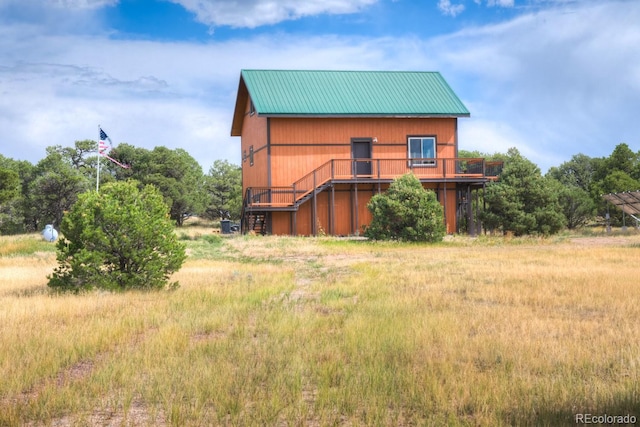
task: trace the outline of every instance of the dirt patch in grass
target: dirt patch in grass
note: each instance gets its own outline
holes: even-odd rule
[[[612,246],[635,246],[640,245],[640,234],[632,234],[634,235],[614,236],[582,237],[577,237],[569,239],[571,244],[583,247]]]
[[[82,417],[74,416],[67,416],[52,420],[47,426],[56,427],[68,427],[80,425],[111,427],[134,426],[154,426],[161,427],[169,425],[163,412],[156,413],[142,400],[137,399],[132,402],[126,412],[123,407],[116,410],[111,410],[95,409],[92,413]],[[30,423],[25,426],[32,427],[40,427],[41,424],[36,424]]]

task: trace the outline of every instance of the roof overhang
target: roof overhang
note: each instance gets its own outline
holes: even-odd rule
[[[231,136],[241,136],[246,107],[249,97],[249,93],[243,78],[241,74],[240,77],[239,84],[237,94],[231,131]]]
[[[403,118],[401,119],[412,118],[447,118],[470,117],[470,114],[450,115],[452,114],[294,114],[272,113],[257,113],[258,116],[268,117],[291,118],[392,118],[396,119]]]

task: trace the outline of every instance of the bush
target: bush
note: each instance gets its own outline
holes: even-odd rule
[[[510,148],[505,161],[505,165],[499,181],[490,183],[486,188],[484,199],[488,206],[486,210],[481,214],[481,218],[486,228],[490,230],[498,230],[506,233],[510,232],[517,236],[532,234],[548,235],[557,233],[565,227],[566,221],[558,196],[560,192],[556,181],[542,176],[538,167],[520,154],[516,148]]]
[[[434,192],[425,190],[419,180],[412,174],[407,174],[395,180],[390,186],[386,193],[373,196],[367,206],[373,217],[371,224],[365,231],[365,235],[371,239],[382,240],[425,241],[430,242],[441,241],[446,232],[444,221],[443,209],[438,201]]]
[[[139,191],[135,182],[116,182],[102,187],[100,193],[92,192],[81,194],[69,213],[65,215],[60,227],[62,236],[57,245],[57,258],[59,265],[49,277],[48,287],[61,290],[89,290],[95,288],[111,290],[144,289],[161,289],[167,285],[170,275],[179,269],[186,258],[184,245],[179,242],[173,230],[173,224],[168,215],[168,209],[161,194],[151,185]]]

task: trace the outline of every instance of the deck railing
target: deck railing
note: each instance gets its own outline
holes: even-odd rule
[[[245,206],[255,208],[265,207],[276,208],[280,207],[285,208],[294,206],[331,181],[341,181],[352,182],[372,180],[390,180],[408,173],[413,173],[417,178],[430,180],[465,179],[491,180],[497,178],[502,170],[503,162],[489,162],[482,158],[454,158],[444,159],[440,158],[428,159],[333,159],[323,164],[298,180],[290,186],[268,187],[254,187],[248,188],[245,197]]]

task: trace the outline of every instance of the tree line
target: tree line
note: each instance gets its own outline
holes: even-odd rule
[[[488,185],[480,202],[486,207],[478,218],[487,230],[517,234],[553,234],[565,228],[573,229],[593,223],[603,222],[609,207],[600,195],[609,193],[640,190],[640,151],[634,152],[625,142],[617,145],[608,157],[590,157],[584,154],[576,154],[570,160],[552,168],[544,176],[538,167],[513,147],[505,153],[490,154],[460,150],[459,157],[479,157],[504,161],[504,168],[499,180]],[[140,187],[150,184],[158,189],[169,208],[171,219],[180,227],[187,218],[198,215],[213,220],[224,218],[235,220],[240,218],[242,206],[241,168],[224,160],[216,160],[206,175],[197,161],[183,149],[170,149],[160,146],[150,150],[123,143],[111,150],[109,155],[119,162],[132,166],[126,169],[102,159],[101,183],[136,180]],[[0,155],[0,233],[7,234],[39,231],[47,224],[61,225],[63,214],[68,211],[82,193],[95,189],[96,172],[98,157],[96,153],[97,142],[90,140],[76,141],[73,147],[47,146],[45,158],[34,165],[28,162],[11,159]],[[622,225],[622,211],[610,209],[611,225]]]
[[[190,216],[200,216],[214,220],[225,218],[236,220],[240,218],[242,202],[241,168],[224,160],[216,160],[205,175],[198,161],[183,149],[170,149],[160,146],[150,150],[123,143],[110,151],[109,156],[130,168],[126,169],[101,158],[100,186],[110,182],[136,180],[140,189],[149,184],[158,189],[169,209],[171,220],[181,227]],[[80,194],[90,191],[95,191],[98,160],[96,140],[75,141],[72,147],[56,145],[47,147],[45,157],[34,165],[27,161],[16,160],[0,155],[0,234],[12,234],[39,231],[47,224],[61,225],[64,213],[71,209]]]
[[[479,217],[486,229],[512,233],[516,235],[533,234],[551,235],[565,228],[574,229],[590,224],[604,224],[606,214],[610,213],[611,226],[622,225],[624,213],[616,208],[611,209],[601,195],[611,193],[640,190],[640,151],[634,153],[625,142],[617,145],[608,157],[590,157],[584,154],[575,154],[570,160],[550,169],[546,174],[542,175],[540,169],[514,148],[509,149],[507,153],[490,155],[477,152],[461,152],[460,157],[481,157],[504,161],[504,168],[498,181],[488,185],[481,201],[486,207]]]

